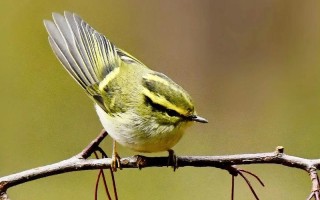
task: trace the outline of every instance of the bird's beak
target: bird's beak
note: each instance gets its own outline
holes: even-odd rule
[[[199,122],[202,123],[208,123],[208,119],[207,121],[206,119],[196,115],[192,115],[191,117],[190,115],[190,120],[193,121]]]

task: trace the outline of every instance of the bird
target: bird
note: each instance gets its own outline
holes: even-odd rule
[[[110,135],[113,140],[112,162],[111,167],[115,172],[120,166],[120,157],[117,151],[117,143],[137,152],[149,153],[167,151],[173,153],[172,149],[178,142],[184,134],[186,128],[194,122],[207,123],[206,119],[196,114],[193,101],[188,93],[179,85],[164,74],[153,70],[149,68],[136,58],[111,43],[107,37],[97,31],[79,16],[74,13],[65,11],[64,14],[52,13],[52,20],[44,20],[44,24],[48,34],[49,43],[54,53],[62,65],[73,78],[85,91],[89,97],[93,100],[96,111],[104,130]]]

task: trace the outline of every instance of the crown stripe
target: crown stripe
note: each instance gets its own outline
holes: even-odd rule
[[[185,93],[181,92],[181,87],[178,85],[172,82],[168,77],[163,74],[159,73],[160,74],[156,73],[158,74],[147,74],[147,75],[143,77],[146,81],[155,81],[153,82],[161,83],[166,86],[170,88],[171,90],[175,90],[175,91],[180,93],[187,102],[192,105],[192,102],[189,101],[189,98]]]
[[[152,92],[148,89],[144,87],[143,90],[143,94],[149,98],[153,103],[158,104],[165,107],[165,108],[176,111],[177,112],[182,115],[186,116],[188,113],[188,111],[182,108],[175,105],[170,102],[163,96],[159,94],[156,94]]]

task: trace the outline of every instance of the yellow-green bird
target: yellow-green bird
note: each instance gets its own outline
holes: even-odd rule
[[[116,150],[116,142],[133,150],[140,152],[153,152],[168,151],[182,138],[185,128],[192,122],[196,122],[207,123],[207,120],[197,115],[191,98],[185,90],[165,75],[150,69],[137,59],[114,45],[103,35],[99,33],[77,15],[69,12],[64,12],[64,15],[53,13],[53,21],[45,20],[44,23],[49,35],[49,42],[55,54],[64,67],[69,73],[87,93],[95,103],[96,111],[104,128],[113,139],[113,168],[115,171],[119,157]]]

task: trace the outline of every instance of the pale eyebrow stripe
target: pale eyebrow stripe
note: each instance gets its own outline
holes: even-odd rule
[[[188,112],[188,111],[184,109],[173,104],[167,100],[164,96],[157,94],[155,94],[148,89],[147,88],[143,88],[143,94],[148,97],[151,101],[155,103],[165,107],[165,108],[173,110],[177,112],[182,115],[186,116]]]

